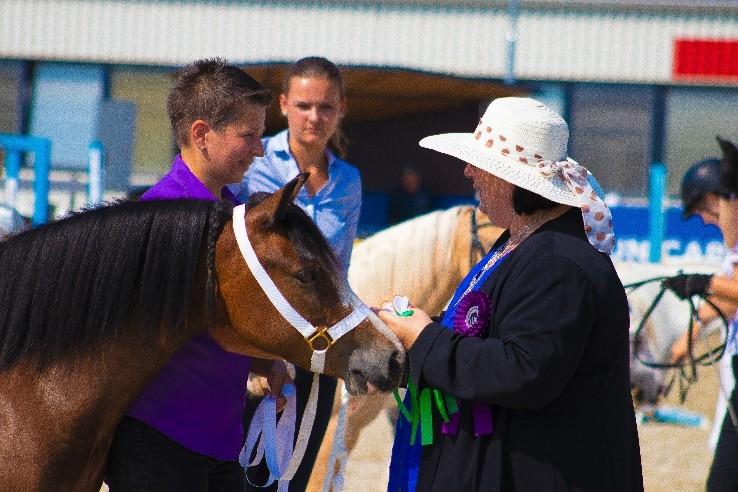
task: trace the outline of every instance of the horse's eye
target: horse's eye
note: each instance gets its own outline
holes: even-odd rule
[[[305,269],[301,269],[295,274],[295,278],[302,283],[307,285],[315,283],[315,276],[312,270]]]

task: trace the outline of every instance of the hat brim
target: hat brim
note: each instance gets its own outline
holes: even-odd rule
[[[546,177],[533,167],[503,156],[498,156],[487,150],[480,148],[479,144],[471,133],[448,133],[429,136],[424,138],[419,142],[420,146],[452,156],[492,174],[508,182],[544,197],[554,202],[580,208],[580,201],[559,176]]]

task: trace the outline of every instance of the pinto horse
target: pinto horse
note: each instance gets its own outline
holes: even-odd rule
[[[226,350],[265,357],[282,358],[308,369],[313,351],[302,335],[281,317],[246,266],[233,231],[231,207],[222,203],[190,201],[126,202],[83,212],[0,242],[0,413],[0,490],[25,491],[58,490],[91,492],[100,490],[106,457],[117,423],[143,387],[179,347],[205,328]],[[245,226],[259,262],[290,304],[315,327],[332,326],[353,310],[347,303],[347,285],[326,242],[312,221],[292,201],[305,180],[304,174],[246,209]],[[397,340],[372,312],[352,331],[326,347],[324,373],[347,380],[349,392],[365,392],[367,381],[386,391],[397,385],[405,355]]]

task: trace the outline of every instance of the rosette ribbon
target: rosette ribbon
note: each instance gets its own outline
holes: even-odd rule
[[[456,305],[453,321],[454,332],[464,336],[482,336],[491,317],[490,301],[487,295],[477,291],[471,291],[462,297]],[[472,402],[472,412],[474,433],[476,437],[490,434],[494,431],[491,405],[485,403]],[[448,435],[455,435],[458,431],[460,416],[458,412],[451,416],[450,421],[442,423],[442,433]]]

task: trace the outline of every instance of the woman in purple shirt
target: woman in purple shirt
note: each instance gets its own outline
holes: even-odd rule
[[[196,337],[173,356],[135,401],[118,427],[109,455],[106,479],[111,491],[243,491],[244,473],[237,460],[244,439],[241,418],[244,407],[248,371],[265,373],[269,370],[273,390],[277,389],[286,372],[283,362],[263,361],[228,351],[225,341],[216,341],[206,332]],[[206,200],[226,199],[238,204],[238,199],[224,186],[239,181],[254,158],[263,155],[262,138],[266,108],[271,101],[271,93],[242,70],[219,59],[197,61],[181,70],[168,98],[167,106],[170,119],[181,153],[175,157],[170,171],[142,196],[141,200],[159,200],[188,198]]]

